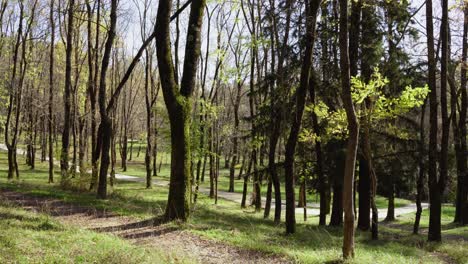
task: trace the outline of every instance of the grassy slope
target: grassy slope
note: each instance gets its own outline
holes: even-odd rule
[[[318,218],[309,219],[306,224],[302,220],[302,216],[298,215],[298,221],[297,234],[287,237],[283,233],[283,225],[275,226],[271,220],[264,220],[261,214],[253,212],[252,209],[241,210],[237,204],[227,201],[220,200],[218,205],[213,205],[213,201],[202,196],[195,208],[193,216],[187,224],[171,224],[206,237],[246,248],[261,250],[267,252],[287,255],[303,263],[320,263],[339,260],[341,252],[341,228],[317,227]],[[167,189],[161,187],[146,191],[142,183],[119,183],[115,188],[110,200],[103,201],[94,200],[94,194],[86,193],[74,193],[59,190],[55,185],[48,185],[45,165],[39,165],[37,170],[31,171],[21,166],[22,180],[8,183],[6,179],[6,157],[4,153],[0,153],[0,187],[13,189],[38,195],[53,196],[71,202],[105,208],[127,215],[143,218],[151,217],[162,212],[167,196]],[[370,241],[368,233],[357,232],[356,257],[354,263],[375,263],[377,259],[381,263],[441,263],[440,258],[429,254],[427,250],[437,250],[447,254],[463,263],[468,259],[458,257],[467,255],[468,244],[464,242],[448,242],[442,246],[451,249],[450,251],[424,243],[426,236],[417,236],[401,237],[407,232],[382,228],[385,232],[379,242]]]
[[[132,245],[128,242],[112,235],[101,234],[61,224],[46,215],[28,212],[5,202],[0,201],[0,243],[0,263],[165,263],[172,262],[175,256],[169,255],[158,249],[148,249]]]

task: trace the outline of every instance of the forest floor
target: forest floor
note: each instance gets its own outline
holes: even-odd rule
[[[10,181],[6,180],[7,160],[5,152],[0,151],[0,189],[14,201],[5,207],[0,200],[0,263],[58,262],[135,263],[228,263],[238,261],[246,263],[257,263],[265,260],[269,262],[326,263],[340,263],[342,236],[342,227],[318,226],[318,217],[311,216],[305,221],[302,214],[296,214],[297,232],[293,235],[284,236],[284,223],[277,225],[271,219],[263,219],[263,212],[257,212],[251,207],[242,210],[237,202],[221,199],[215,205],[212,199],[202,193],[193,209],[190,220],[186,223],[159,223],[157,216],[163,215],[168,193],[167,187],[159,186],[147,190],[142,182],[118,181],[115,186],[109,188],[109,199],[97,200],[94,193],[85,190],[90,178],[77,176],[73,181],[75,188],[65,191],[57,184],[47,184],[47,164],[38,162],[34,171],[25,165],[23,157],[19,156],[20,178]],[[427,243],[428,209],[423,211],[420,236],[410,234],[415,213],[402,214],[393,222],[380,222],[380,241],[371,241],[369,232],[356,231],[356,258],[350,263],[468,263],[468,228],[452,224],[454,209],[451,205],[444,205],[442,219],[443,243]],[[51,224],[65,226],[59,230],[47,228]],[[31,246],[35,250],[25,250]],[[27,214],[27,217],[17,216]],[[56,173],[58,181],[60,175]]]
[[[12,191],[0,190],[0,198],[3,202],[8,201],[21,208],[36,213],[41,213],[52,216],[55,219],[66,225],[83,228],[97,232],[109,233],[130,241],[133,244],[153,248],[155,247],[171,251],[177,250],[179,256],[175,257],[172,253],[175,262],[177,259],[201,263],[292,263],[283,256],[268,254],[257,251],[244,249],[207,239],[183,230],[177,230],[176,228],[166,225],[156,218],[140,221],[142,220],[127,216],[122,216],[106,210],[64,202],[58,199],[28,195]],[[6,216],[0,214],[2,218]]]

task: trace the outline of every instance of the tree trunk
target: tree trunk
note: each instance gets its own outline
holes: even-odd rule
[[[465,1],[464,8],[464,24],[462,46],[462,66],[460,72],[461,76],[460,81],[461,107],[459,111],[458,129],[459,133],[458,142],[459,140],[459,150],[456,154],[457,168],[457,189],[456,212],[454,221],[466,225],[468,224],[468,175],[467,160],[468,154],[466,138],[467,136],[467,127],[466,123],[468,103],[467,88],[467,69],[468,37],[468,3]]]
[[[146,116],[146,120],[147,140],[146,144],[147,144],[145,155],[146,179],[146,188],[148,189],[152,188],[152,168],[151,166],[152,146],[153,141],[152,136],[152,128],[151,124],[152,118],[152,102],[151,93],[149,89],[149,77],[151,69],[150,60],[150,55],[146,49],[146,54],[145,77],[145,94]]]
[[[48,180],[49,184],[54,182],[54,159],[53,136],[54,132],[53,125],[54,116],[53,112],[54,90],[54,62],[55,62],[54,58],[55,46],[54,48],[55,42],[55,25],[54,21],[55,21],[53,14],[54,10],[54,0],[51,0],[50,5],[50,17],[49,17],[51,32],[51,37],[49,63],[49,90],[48,113],[48,165],[48,169],[49,175]]]
[[[241,208],[246,208],[246,199],[247,195],[248,183],[252,167],[253,159],[253,154],[251,154],[251,159],[250,157],[248,168],[246,174],[242,177],[244,178],[243,185],[243,189],[241,203]]]
[[[419,149],[420,153],[419,164],[419,173],[417,181],[417,188],[416,203],[417,209],[415,217],[415,221],[413,227],[413,234],[419,234],[419,229],[420,221],[422,213],[422,205],[421,205],[424,193],[424,187],[425,165],[424,161],[426,157],[425,142],[425,133],[424,124],[426,105],[425,101],[421,110],[421,114],[419,132]]]
[[[426,26],[427,34],[428,56],[428,84],[430,91],[429,101],[430,107],[430,122],[429,145],[429,168],[428,172],[429,192],[430,207],[429,226],[429,230],[428,237],[429,241],[441,241],[441,194],[438,183],[437,170],[438,123],[438,115],[437,110],[438,100],[436,82],[436,65],[434,47],[433,20],[432,0],[426,0]]]
[[[287,140],[284,166],[285,172],[286,213],[286,233],[289,234],[295,233],[295,226],[296,222],[295,217],[295,199],[294,188],[295,182],[293,168],[296,144],[302,121],[302,117],[308,88],[312,63],[312,56],[315,37],[315,30],[317,17],[317,13],[321,3],[321,0],[312,0],[307,8],[306,33],[306,47],[304,57],[301,68],[300,84],[296,92],[296,110],[292,115],[293,117],[291,129]]]
[[[342,89],[342,98],[347,118],[349,135],[346,154],[343,190],[344,218],[343,235],[344,233],[343,244],[343,259],[354,258],[354,221],[355,223],[354,209],[353,188],[356,157],[359,134],[359,126],[355,112],[351,94],[350,71],[348,49],[348,0],[340,0],[340,32],[339,36],[340,50],[341,81]]]
[[[62,138],[61,161],[60,163],[61,167],[61,185],[66,186],[69,184],[69,170],[69,155],[70,133],[71,122],[72,122],[70,114],[71,110],[71,100],[72,78],[71,74],[72,68],[73,37],[74,21],[74,16],[75,0],[70,0],[68,7],[68,22],[66,36],[66,61],[65,74],[64,103],[64,122],[62,134]]]
[[[106,42],[102,60],[99,89],[99,109],[101,117],[101,122],[98,135],[99,135],[100,149],[101,162],[99,172],[97,194],[98,199],[107,199],[107,173],[110,162],[110,158],[109,154],[111,142],[112,128],[112,122],[108,115],[108,112],[106,108],[106,78],[114,39],[116,35],[117,13],[117,0],[111,0],[110,25],[108,29]]]
[[[200,34],[203,18],[203,13],[206,3],[204,0],[196,0],[192,1],[187,36],[186,49],[184,61],[182,81],[180,91],[175,80],[174,66],[172,60],[169,27],[172,1],[168,0],[160,0],[158,9],[155,30],[156,36],[157,56],[162,88],[165,102],[168,111],[171,130],[171,175],[168,200],[165,215],[166,220],[180,219],[184,221],[190,216],[189,205],[191,198],[191,189],[190,172],[191,162],[190,145],[191,147],[190,137],[191,99],[195,84],[195,76],[198,64],[198,58],[200,54]]]
[[[361,157],[359,161],[359,181],[358,185],[359,199],[359,204],[358,223],[357,227],[361,230],[365,231],[369,230],[370,226],[370,212],[371,208],[370,201],[370,177],[369,166],[365,158]]]
[[[332,209],[330,220],[330,226],[341,226],[343,223],[343,185],[340,179],[334,179],[332,188],[333,188]]]
[[[385,221],[395,221],[395,206],[394,201],[395,185],[392,180],[389,193],[388,200],[387,217],[386,215]]]

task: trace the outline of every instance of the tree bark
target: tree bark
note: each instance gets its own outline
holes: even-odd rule
[[[456,212],[454,221],[466,225],[468,224],[468,171],[467,164],[468,154],[466,136],[467,138],[467,127],[466,122],[468,105],[467,86],[467,72],[468,34],[468,3],[465,1],[464,8],[464,22],[462,46],[462,57],[461,61],[462,65],[460,72],[461,76],[460,81],[461,108],[460,106],[458,123],[459,137],[455,140],[459,140],[459,151],[456,156],[457,164],[457,189]]]
[[[429,184],[430,213],[429,220],[429,228],[428,239],[431,241],[441,241],[441,193],[439,187],[437,173],[437,161],[438,131],[438,115],[437,110],[438,100],[436,82],[436,66],[434,45],[432,0],[426,0],[426,24],[428,53],[428,84],[430,91],[429,99],[430,109],[430,122],[429,145],[429,150],[428,154],[429,158],[428,180]]]
[[[174,66],[172,60],[169,28],[172,0],[160,0],[156,22],[156,30],[157,56],[164,100],[168,111],[171,131],[171,175],[168,201],[165,213],[166,220],[180,219],[184,221],[188,218],[190,213],[189,208],[191,188],[190,173],[191,162],[190,147],[191,143],[190,138],[191,99],[195,84],[195,76],[198,65],[198,60],[200,53],[200,34],[203,18],[204,9],[206,4],[206,0],[196,0],[192,1],[188,28],[182,79],[180,91],[175,79]]]
[[[315,39],[315,30],[317,17],[317,13],[321,3],[321,0],[311,0],[309,4],[306,8],[306,13],[307,17],[306,22],[306,47],[304,55],[304,59],[302,63],[301,70],[300,84],[296,92],[296,108],[292,115],[292,124],[286,145],[285,161],[284,165],[285,173],[286,212],[286,233],[289,234],[295,233],[296,226],[295,213],[295,199],[294,188],[295,182],[293,169],[296,145],[299,132],[301,127],[303,112],[305,104],[305,100],[307,93],[312,65],[313,48]]]
[[[49,91],[48,114],[48,154],[49,158],[48,162],[49,166],[48,169],[49,175],[48,182],[53,184],[54,180],[54,161],[53,138],[53,112],[54,90],[54,66],[55,46],[54,48],[55,42],[55,25],[54,21],[55,21],[53,14],[54,14],[54,0],[51,0],[50,5],[50,17],[49,17],[51,32],[51,36],[49,64]]]
[[[342,89],[342,98],[347,118],[349,135],[346,154],[345,168],[343,190],[344,218],[343,235],[344,233],[343,244],[343,259],[354,258],[354,224],[355,220],[354,211],[353,192],[355,165],[359,134],[359,127],[351,95],[350,71],[350,67],[348,51],[348,0],[340,0],[340,32],[339,36],[340,50],[341,81]]]
[[[68,22],[66,36],[66,55],[65,78],[64,99],[63,97],[64,105],[64,122],[62,134],[62,138],[61,159],[60,163],[61,169],[61,185],[66,187],[69,183],[69,150],[70,140],[71,114],[71,101],[72,79],[72,63],[73,41],[74,17],[75,0],[70,0],[68,7]]]
[[[420,155],[419,162],[419,173],[417,181],[417,188],[416,203],[417,209],[415,217],[415,221],[413,227],[413,234],[419,234],[419,229],[420,221],[422,213],[422,205],[421,205],[424,194],[424,179],[426,171],[425,165],[424,161],[426,157],[425,141],[424,118],[425,118],[426,102],[422,105],[420,122],[419,133],[420,139],[419,146]]]

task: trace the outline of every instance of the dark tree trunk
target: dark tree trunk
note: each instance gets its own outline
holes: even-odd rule
[[[334,180],[332,188],[333,188],[332,209],[330,221],[329,225],[332,226],[341,226],[343,223],[343,186],[341,180]]]
[[[459,111],[459,116],[458,125],[459,137],[455,140],[459,140],[459,150],[456,154],[457,166],[457,193],[455,221],[464,225],[468,225],[468,171],[467,164],[468,154],[466,136],[467,138],[467,126],[466,122],[468,105],[467,86],[467,67],[461,67],[460,74],[461,74],[460,83],[461,107]],[[462,65],[467,65],[468,41],[468,3],[465,1],[464,10],[464,22],[462,50]]]
[[[428,53],[428,84],[430,91],[429,99],[430,109],[430,122],[429,145],[429,153],[428,151],[429,161],[428,177],[429,187],[430,213],[429,220],[429,228],[428,239],[431,241],[441,241],[441,193],[439,187],[437,173],[437,161],[438,131],[438,115],[437,110],[438,100],[436,82],[436,66],[434,45],[432,0],[426,0],[426,24]]]
[[[243,175],[243,180],[244,178],[243,185],[243,189],[241,203],[241,208],[246,208],[246,200],[248,188],[248,183],[250,175],[252,169],[253,159],[253,154],[251,154],[251,159],[250,157],[248,168],[245,175]]]
[[[424,161],[426,157],[425,140],[425,134],[424,123],[426,106],[426,102],[424,102],[421,111],[420,123],[419,132],[419,152],[420,150],[419,157],[419,173],[417,181],[417,188],[416,203],[417,209],[415,217],[415,221],[413,227],[413,234],[419,234],[419,229],[420,221],[422,213],[422,205],[421,205],[424,194],[424,179],[426,170]]]
[[[60,163],[61,167],[61,184],[65,186],[69,184],[69,170],[69,155],[70,133],[71,122],[72,122],[70,114],[71,112],[71,107],[72,71],[72,59],[73,45],[74,13],[75,4],[75,0],[70,0],[68,7],[68,22],[66,36],[66,61],[65,74],[64,103],[64,122],[62,134],[62,140],[61,159]]]
[[[152,188],[152,168],[151,166],[152,146],[153,141],[152,136],[152,128],[151,124],[152,118],[152,101],[153,99],[151,95],[149,79],[151,72],[150,55],[146,49],[146,54],[145,77],[145,93],[146,115],[146,121],[147,139],[146,143],[147,145],[145,155],[146,179],[146,188],[148,189]]]
[[[234,192],[235,172],[235,167],[237,164],[239,160],[238,155],[238,142],[239,132],[238,134],[240,122],[239,117],[239,110],[241,95],[241,89],[242,87],[239,83],[237,87],[237,92],[234,107],[234,128],[232,157],[231,161],[229,177],[229,187],[228,192]]]
[[[92,42],[88,41],[88,54],[87,52],[88,60],[88,71],[89,71],[87,84],[88,86],[87,90],[90,101],[91,135],[91,165],[92,169],[91,176],[90,190],[94,189],[97,185],[98,169],[99,150],[97,146],[97,128],[96,113],[97,115],[96,106],[96,94],[98,63],[98,53],[99,37],[100,27],[96,27],[95,46],[93,48]],[[89,0],[86,1],[87,15],[87,34],[88,40],[92,39],[92,17],[93,19],[92,8]],[[100,0],[97,0],[96,7],[97,5],[97,14],[96,18],[97,24],[99,24],[100,12]]]
[[[8,151],[8,180],[12,180],[14,177],[19,178],[19,173],[16,159],[17,145],[17,137],[19,129],[19,123],[21,108],[22,86],[22,79],[18,82],[17,78],[19,50],[20,46],[23,46],[22,53],[23,54],[21,61],[25,60],[24,55],[25,51],[24,48],[25,42],[21,43],[23,31],[24,10],[24,6],[23,2],[19,2],[20,11],[17,35],[13,49],[13,66],[9,89],[9,99],[6,123],[5,126],[5,141]],[[13,130],[13,136],[10,142],[10,133],[11,125],[14,125]],[[14,124],[11,124],[12,120],[12,116],[14,113]],[[20,70],[22,71],[22,63],[20,63]]]
[[[115,36],[116,36],[117,12],[117,0],[111,0],[110,25],[108,29],[106,42],[102,60],[99,89],[99,109],[101,117],[101,123],[99,128],[99,132],[100,150],[101,162],[99,172],[97,194],[97,198],[102,199],[107,199],[107,174],[110,163],[110,158],[109,153],[111,145],[112,126],[112,122],[108,115],[108,112],[106,108],[106,80],[107,72],[110,60],[111,52]]]
[[[394,202],[395,186],[392,179],[392,181],[389,192],[388,198],[388,202],[387,215],[385,219],[385,221],[395,221],[395,206]]]
[[[284,161],[285,177],[286,209],[286,233],[289,234],[295,233],[296,226],[295,213],[295,199],[294,188],[295,182],[293,168],[295,154],[295,150],[298,136],[301,126],[303,113],[307,91],[309,84],[310,74],[312,66],[312,56],[315,37],[315,30],[317,17],[317,13],[321,3],[321,0],[312,0],[306,8],[307,9],[306,30],[306,47],[304,57],[301,68],[300,84],[296,92],[296,109],[292,115],[293,119],[291,128],[286,145],[285,162]]]
[[[361,230],[365,231],[369,230],[370,226],[370,211],[371,207],[370,202],[370,177],[369,166],[365,158],[361,156],[359,163],[359,181],[358,185],[359,199],[359,204],[358,223],[357,227]]]
[[[55,42],[55,25],[54,21],[55,21],[53,14],[54,10],[54,0],[51,0],[50,5],[50,17],[49,17],[51,33],[51,37],[49,63],[49,90],[48,113],[48,165],[48,169],[49,175],[48,182],[53,184],[54,180],[54,161],[53,138],[54,131],[53,127],[53,123],[54,117],[53,112],[54,90],[54,62],[55,62],[54,58],[55,46],[54,48]]]

